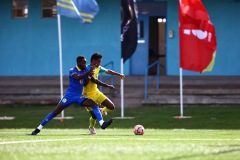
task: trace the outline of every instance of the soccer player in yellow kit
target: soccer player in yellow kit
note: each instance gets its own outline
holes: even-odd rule
[[[107,97],[97,88],[97,84],[92,82],[93,81],[90,81],[84,86],[83,91],[83,95],[88,97],[92,99],[99,104],[99,105],[104,106],[101,110],[102,114],[105,115],[106,115],[108,111],[116,109],[115,108],[115,106],[111,100]],[[100,64],[102,60],[102,55],[99,53],[94,53],[91,57],[91,64],[86,67],[95,66],[93,77],[98,78],[99,73],[104,73],[118,76],[122,79],[125,77],[124,74],[121,74],[109,69],[103,68],[105,67],[100,66]],[[94,114],[93,113],[91,108],[85,107],[90,113],[91,114],[90,121],[89,119],[90,123],[89,128],[90,134],[95,135],[96,133],[96,131],[94,127],[96,123],[96,118]],[[111,85],[105,85],[105,87],[107,87],[111,89],[115,87]]]

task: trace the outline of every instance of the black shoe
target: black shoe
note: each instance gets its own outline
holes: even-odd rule
[[[32,135],[36,135],[41,131],[39,129],[35,129],[31,134]]]
[[[101,128],[104,129],[106,128],[113,123],[113,119],[108,120],[110,121],[104,122],[101,126]]]

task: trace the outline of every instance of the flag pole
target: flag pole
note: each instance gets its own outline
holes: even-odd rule
[[[132,119],[136,117],[124,117],[124,79],[121,79],[121,117],[114,117],[114,119]],[[121,58],[121,74],[125,73],[124,72],[124,65],[123,58]]]
[[[179,80],[180,78],[180,116],[175,116],[174,118],[180,119],[191,118],[191,116],[184,116],[184,115],[183,111],[184,113],[183,109],[183,87],[182,72],[182,68],[180,67],[179,71],[180,73],[179,78],[180,76]]]
[[[182,77],[182,69],[180,66],[180,116],[182,119],[183,115],[183,90]]]
[[[59,48],[59,56],[60,72],[60,94],[61,92],[60,97],[61,95],[60,100],[63,96],[63,78],[62,63],[62,46],[61,31],[61,18],[59,14],[57,14],[58,26],[58,32]],[[64,119],[64,109],[61,113],[61,118]]]
[[[121,116],[123,119],[124,115],[124,86],[123,88],[124,84],[124,80],[122,78],[121,81]],[[121,74],[125,73],[124,72],[123,63],[123,58],[121,58]]]

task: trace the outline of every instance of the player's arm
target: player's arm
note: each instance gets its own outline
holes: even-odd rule
[[[112,89],[115,87],[112,85],[110,85],[101,81],[97,79],[92,76],[89,76],[89,78],[90,80],[98,85]]]
[[[87,76],[94,74],[93,73],[94,67],[91,67],[90,70],[89,70],[86,72],[82,74],[77,74],[79,73],[73,72],[71,75],[72,77],[78,80],[80,80],[86,77]]]
[[[125,75],[123,74],[121,74],[112,70],[108,69],[108,71],[107,69],[105,73],[108,74],[119,76],[121,79],[125,78]]]

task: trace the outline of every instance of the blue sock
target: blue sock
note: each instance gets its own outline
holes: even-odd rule
[[[98,106],[94,106],[96,107],[93,107],[93,111],[98,121],[104,120],[103,119],[103,118]]]
[[[45,119],[41,122],[41,125],[44,126],[50,121],[54,118],[54,115],[51,111],[51,113],[47,115]]]

